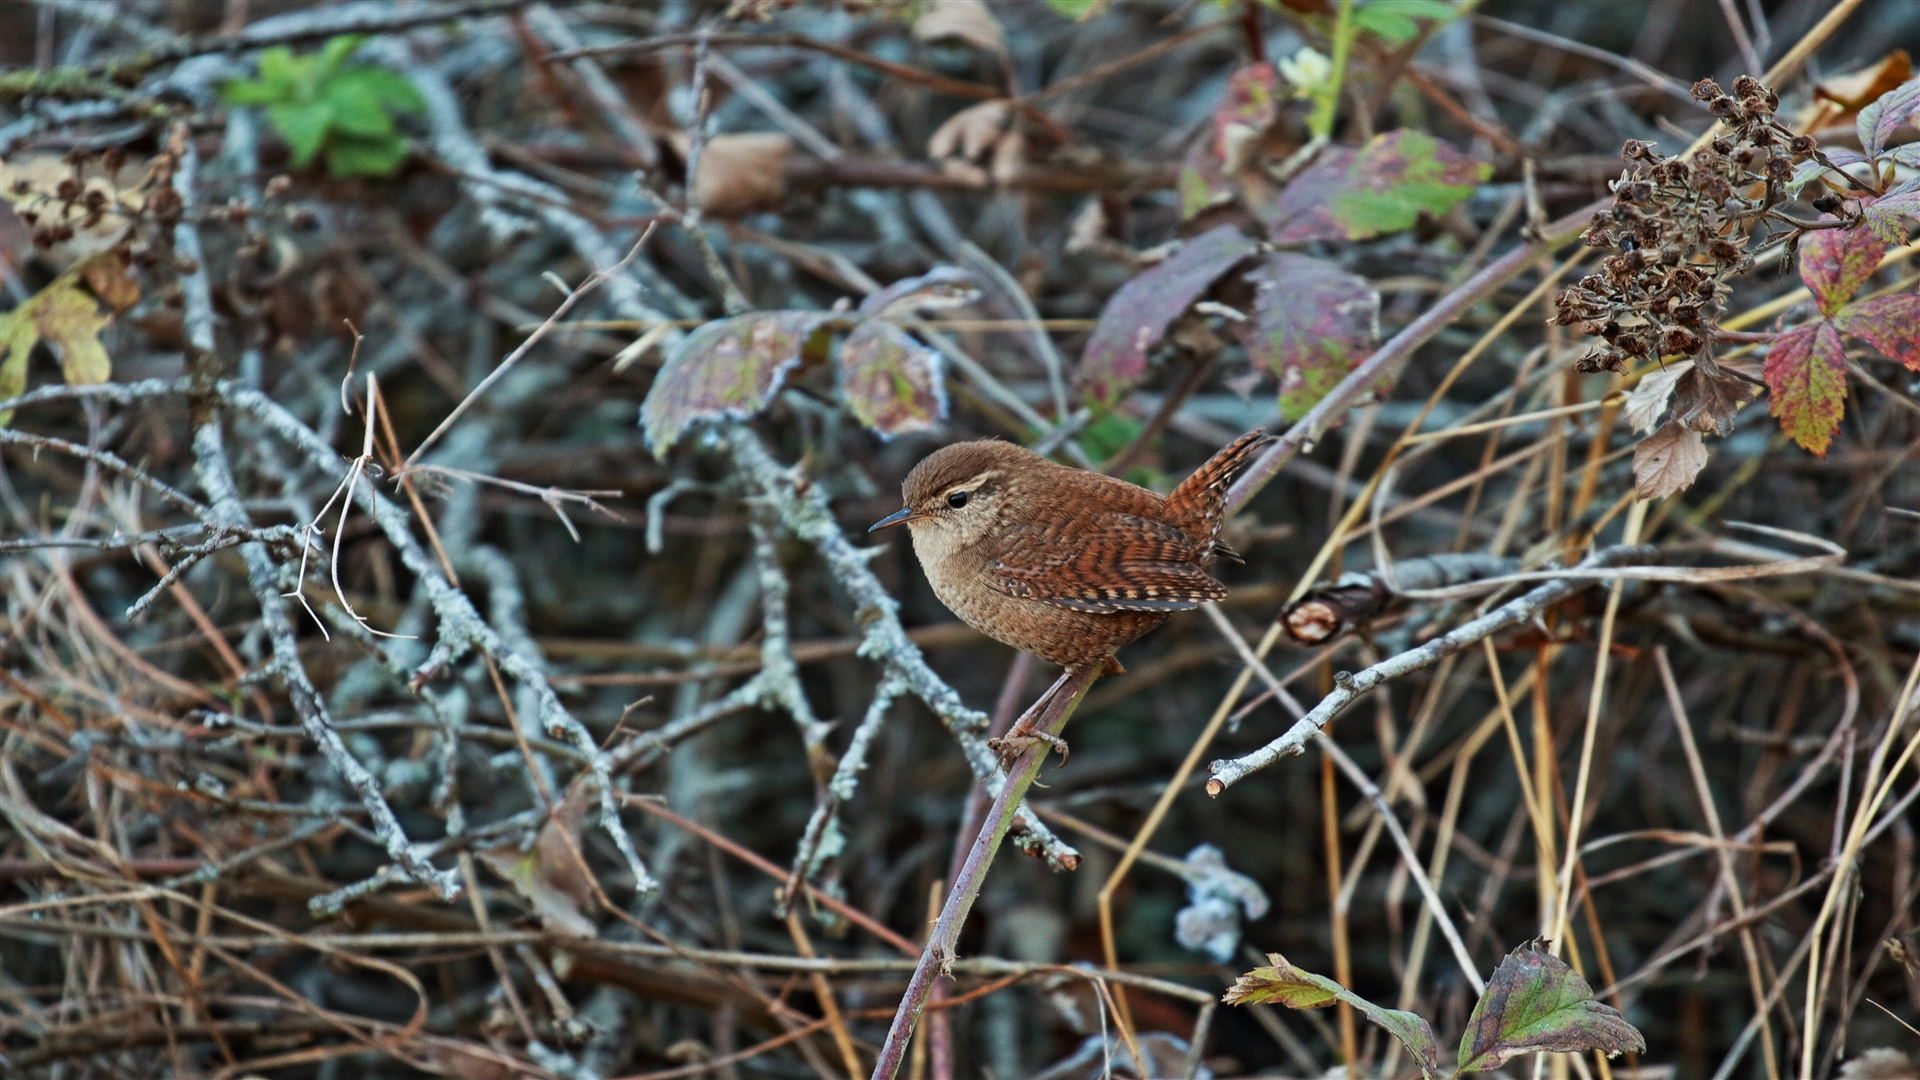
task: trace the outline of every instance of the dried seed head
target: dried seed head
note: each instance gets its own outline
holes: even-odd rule
[[[1702,78],[1695,83],[1691,89],[1692,96],[1697,100],[1708,101],[1722,95],[1722,91],[1718,84],[1711,78]]]
[[[1766,92],[1764,86],[1756,79],[1749,75],[1743,75],[1736,78],[1733,84],[1733,93],[1742,97],[1746,97]]]
[[[1814,136],[1807,134],[1801,134],[1794,137],[1789,144],[1790,152],[1797,156],[1802,157],[1811,156],[1818,148],[1818,141]]]

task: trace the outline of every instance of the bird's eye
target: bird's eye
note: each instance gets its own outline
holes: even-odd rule
[[[969,493],[965,491],[953,492],[947,497],[947,501],[950,507],[956,509],[964,508],[968,503]]]

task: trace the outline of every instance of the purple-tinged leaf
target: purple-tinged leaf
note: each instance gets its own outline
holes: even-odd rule
[[[1590,986],[1572,968],[1531,942],[1511,952],[1496,969],[1470,1018],[1458,1052],[1459,1072],[1489,1072],[1517,1055],[1538,1052],[1581,1052],[1598,1049],[1610,1056],[1646,1050],[1643,1036],[1614,1009],[1595,1000]]]
[[[952,266],[937,266],[924,275],[900,280],[868,296],[860,305],[859,312],[864,317],[894,318],[907,317],[919,311],[949,309],[966,305],[979,299],[980,291],[972,274],[964,269]]]
[[[1796,195],[1812,180],[1822,177],[1829,172],[1829,166],[1840,169],[1866,161],[1865,156],[1849,148],[1837,147],[1823,151],[1826,161],[1810,159],[1796,165],[1785,187],[1788,192]],[[1836,178],[1828,180],[1829,187],[1845,190],[1844,182]]]
[[[1807,450],[1824,457],[1843,414],[1846,389],[1844,349],[1840,334],[1833,322],[1823,319],[1782,332],[1768,352],[1762,374],[1770,393],[1769,409],[1786,433]]]
[[[642,406],[642,421],[651,450],[662,460],[689,426],[699,421],[749,417],[766,408],[792,371],[799,366],[810,337],[832,318],[824,313],[799,311],[768,311],[712,321],[692,331],[661,368]]]
[[[1472,194],[1474,186],[1490,176],[1491,166],[1467,157],[1449,145],[1418,131],[1399,130],[1376,136],[1361,148],[1331,147],[1288,185],[1272,203],[1255,209],[1270,230],[1275,243],[1297,243],[1312,240],[1358,240],[1410,228],[1422,212],[1437,216]]]
[[[1100,403],[1111,403],[1145,375],[1147,355],[1162,338],[1170,324],[1203,296],[1218,279],[1257,251],[1259,246],[1231,225],[1221,225],[1186,242],[1166,260],[1140,274],[1116,291],[1104,308],[1083,353],[1078,370],[1078,382],[1088,395]]]
[[[1889,91],[1861,109],[1857,121],[1857,130],[1865,153],[1870,157],[1876,157],[1885,149],[1887,142],[1903,122],[1907,121],[1920,106],[1920,78],[1913,78]]]
[[[1817,302],[1822,313],[1831,317],[1849,302],[1862,284],[1875,272],[1888,247],[1884,239],[1863,223],[1854,227],[1821,229],[1807,233],[1800,243],[1800,275]],[[1822,221],[1839,220],[1832,215],[1823,215]]]
[[[1371,352],[1378,343],[1380,295],[1367,281],[1328,261],[1296,253],[1279,252],[1270,255],[1246,277],[1255,286],[1254,319],[1238,326],[1251,359],[1269,366],[1280,378],[1280,401],[1283,418],[1290,422],[1302,416]]]
[[[851,332],[842,347],[840,361],[841,388],[855,417],[887,440],[902,433],[933,428],[947,416],[947,404],[940,354],[916,340],[900,327],[881,318],[864,321]]]
[[[1429,1080],[1435,1080],[1440,1072],[1438,1043],[1427,1020],[1413,1013],[1383,1008],[1353,993],[1331,979],[1293,967],[1281,954],[1267,954],[1271,965],[1245,973],[1224,993],[1223,1000],[1229,1004],[1256,1003],[1277,1003],[1293,1009],[1323,1008],[1341,1000],[1359,1010],[1370,1020],[1398,1038]]]
[[[1848,307],[1835,320],[1840,329],[1863,339],[1887,356],[1920,373],[1920,295],[1905,293],[1866,300]]]

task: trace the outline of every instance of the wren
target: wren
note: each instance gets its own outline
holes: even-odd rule
[[[1218,557],[1237,558],[1219,539],[1228,487],[1273,439],[1263,431],[1253,431],[1223,448],[1166,496],[1113,477],[1061,465],[1022,447],[991,439],[942,447],[921,461],[903,481],[903,508],[871,526],[870,532],[906,523],[918,558],[937,597],[966,623],[995,640],[1074,671],[1110,661],[1115,651],[1164,622],[1173,613],[1226,597],[1228,589],[1205,570]],[[1041,738],[1065,752],[1064,744],[1030,729],[1008,737]]]

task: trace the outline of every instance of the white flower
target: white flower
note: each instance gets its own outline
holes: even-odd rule
[[[1281,58],[1278,63],[1279,74],[1295,88],[1293,96],[1297,98],[1306,98],[1328,83],[1333,73],[1330,59],[1311,47],[1304,46],[1291,57]]]

